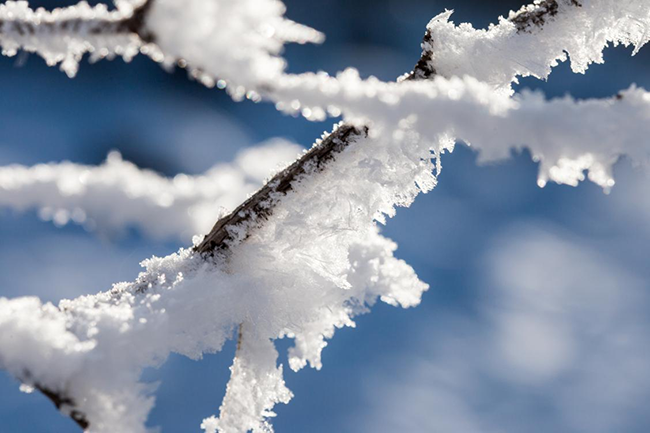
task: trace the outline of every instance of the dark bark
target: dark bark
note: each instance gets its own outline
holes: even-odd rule
[[[547,22],[558,14],[559,10],[559,2],[563,2],[569,6],[580,7],[582,6],[578,0],[546,0],[539,3],[533,10],[529,10],[524,7],[508,19],[515,24],[518,34],[523,32],[530,33],[533,29],[543,27]]]
[[[74,400],[63,393],[51,390],[45,387],[39,385],[35,385],[35,389],[39,390],[41,393],[53,402],[58,410],[69,409],[69,416],[83,431],[87,430],[90,424],[83,413],[75,409],[76,404]]]

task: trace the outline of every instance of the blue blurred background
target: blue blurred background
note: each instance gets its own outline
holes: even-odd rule
[[[287,383],[296,396],[289,405],[277,407],[276,432],[650,432],[650,297],[648,255],[650,248],[650,179],[647,172],[624,159],[616,165],[617,184],[608,196],[590,182],[575,188],[550,184],[542,190],[536,186],[536,166],[525,152],[498,164],[477,167],[473,152],[461,146],[444,158],[440,186],[389,221],[383,232],[399,244],[397,255],[407,261],[431,287],[419,307],[407,311],[380,304],[357,321],[357,328],[340,330],[324,351],[322,371],[285,372]],[[235,103],[223,92],[204,88],[180,71],[168,73],[143,56],[128,64],[119,61],[84,64],[73,81],[37,57],[24,55],[0,59],[0,165],[68,160],[89,164],[100,164],[112,148],[120,151],[125,159],[168,175],[202,172],[218,161],[230,161],[238,150],[277,136],[308,146],[333,122],[313,123],[280,114],[271,104]],[[285,52],[292,72],[323,70],[333,73],[348,66],[389,81],[411,69],[420,54],[419,44],[428,20],[446,8],[455,9],[453,20],[484,27],[522,4],[518,1],[422,0],[286,0],[288,17],[324,32],[328,39],[323,46],[289,46]],[[0,296],[36,295],[52,301],[107,289],[114,282],[134,279],[140,259],[167,254],[181,246],[176,240],[152,241],[134,230],[117,239],[101,239],[72,224],[59,229],[38,219],[35,211],[20,214],[0,208]],[[174,355],[160,370],[146,371],[147,380],[161,382],[149,424],[168,432],[198,431],[200,420],[218,411],[234,351],[232,342],[220,353],[196,362]],[[631,58],[630,48],[618,47],[605,51],[606,65],[593,65],[585,75],[573,75],[566,63],[558,66],[547,83],[525,78],[518,87],[541,89],[550,97],[570,94],[577,98],[610,96],[634,83],[650,89],[650,47]],[[20,393],[17,382],[4,373],[0,373],[0,432],[74,432],[78,429],[41,395]],[[40,0],[30,4],[50,8],[73,2]],[[281,361],[286,365],[286,342],[280,342]]]

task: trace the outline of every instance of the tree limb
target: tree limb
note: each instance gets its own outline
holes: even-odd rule
[[[147,30],[145,24],[147,15],[154,0],[144,0],[141,4],[135,7],[130,15],[113,14],[115,15],[101,14],[93,18],[71,17],[56,17],[56,14],[63,15],[74,6],[60,9],[55,12],[51,12],[41,17],[32,17],[32,19],[16,18],[10,18],[0,19],[0,35],[15,33],[21,36],[28,36],[40,33],[76,35],[84,33],[96,36],[109,36],[137,34],[142,41],[146,43],[155,41],[155,36]]]
[[[317,175],[345,149],[360,139],[368,136],[368,127],[358,127],[348,124],[343,124],[291,165],[277,174],[254,194],[229,214],[218,220],[212,229],[194,249],[198,253],[208,256],[222,255],[226,257],[231,248],[248,237],[254,229],[258,228],[272,215],[274,208],[287,193],[292,190],[294,182],[304,176]],[[52,32],[58,30],[75,33],[82,28],[94,35],[136,34],[142,41],[155,43],[156,35],[147,30],[146,23],[147,15],[154,0],[144,1],[128,18],[86,20],[78,18],[42,22],[38,27],[43,27]],[[542,27],[549,18],[558,14],[558,1],[563,1],[580,8],[581,4],[577,0],[544,0],[531,7],[524,7],[508,19],[517,26],[518,32],[529,32],[532,26]],[[438,74],[432,64],[434,43],[431,33],[427,30],[422,43],[422,54],[413,71],[401,78],[402,81],[428,79]],[[63,391],[55,391],[39,385],[33,386],[53,402],[59,410],[65,409],[70,416],[84,431],[91,425],[83,413],[74,409],[76,402]],[[37,26],[33,22],[16,20],[6,21],[0,20],[0,35],[7,31],[14,31],[21,35],[37,33]],[[232,229],[237,226],[244,229],[244,234],[237,233]],[[147,290],[147,282],[142,281],[142,292]],[[240,327],[238,338],[238,346],[240,346],[242,336]]]
[[[272,215],[274,206],[278,203],[279,197],[287,194],[292,188],[292,183],[303,175],[308,175],[323,170],[328,163],[334,159],[336,155],[360,138],[367,136],[368,127],[358,128],[351,125],[343,124],[328,136],[320,143],[307,152],[299,159],[276,175],[253,195],[229,214],[218,220],[211,231],[195,249],[199,253],[213,255],[217,252],[229,249],[236,239],[231,229],[235,226],[252,224],[251,228],[259,226]]]

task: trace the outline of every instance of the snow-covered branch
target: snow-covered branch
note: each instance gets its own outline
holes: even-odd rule
[[[201,243],[164,258],[153,258],[143,263],[146,269],[135,282],[117,284],[109,291],[60,303],[58,308],[33,298],[0,299],[0,365],[26,384],[39,389],[94,432],[144,432],[144,423],[154,400],[139,379],[143,367],[159,365],[172,351],[195,359],[220,350],[235,329],[242,329],[243,340],[219,418],[207,417],[202,426],[208,432],[266,431],[274,404],[290,400],[272,341],[284,337],[295,339],[289,354],[290,368],[321,367],[320,354],[336,328],[354,325],[353,318],[378,300],[405,307],[416,305],[427,285],[418,280],[410,266],[392,256],[396,245],[379,235],[377,224],[436,185],[441,152],[451,150],[457,137],[473,144],[487,161],[506,156],[511,148],[526,145],[541,163],[540,185],[548,179],[575,185],[589,169],[589,178],[605,188],[612,187],[611,166],[622,153],[644,162],[648,155],[650,94],[633,87],[608,100],[576,101],[570,98],[547,101],[540,94],[524,93],[511,98],[510,84],[520,75],[546,76],[569,52],[574,70],[583,71],[591,62],[602,61],[602,50],[608,42],[641,45],[648,41],[650,6],[642,2],[552,0],[535,2],[484,31],[449,22],[450,11],[433,19],[427,29],[421,58],[413,72],[396,84],[361,78],[355,70],[347,70],[334,77],[323,74],[286,75],[279,53],[285,41],[319,41],[320,34],[283,18],[283,4],[276,0],[204,1],[152,0],[142,21],[150,42],[145,48],[139,31],[127,36],[156,60],[189,68],[205,83],[229,88],[233,97],[267,98],[285,112],[299,112],[309,120],[342,115],[345,122],[213,227]],[[147,186],[146,201],[169,203],[162,191],[174,191],[172,201],[183,200],[182,186],[117,162]],[[44,185],[57,186],[62,207],[75,205],[60,186],[65,177],[49,166]],[[10,175],[23,174],[30,182],[39,178],[23,167]],[[118,4],[119,20],[136,15]],[[26,42],[11,42],[17,30],[2,40],[30,49]],[[6,3],[29,16],[25,3]],[[25,206],[40,205],[47,199],[40,196]],[[192,198],[201,181],[193,179]],[[71,191],[80,187],[78,173]],[[110,191],[129,191],[111,186]]]
[[[305,101],[315,110],[320,102],[324,106],[336,101],[345,119],[355,125],[369,125],[370,136],[410,133],[419,138],[413,142],[414,147],[436,151],[453,150],[454,137],[465,141],[479,150],[484,161],[507,158],[511,149],[523,147],[529,148],[535,160],[540,161],[540,184],[545,184],[548,179],[564,184],[575,185],[584,178],[583,171],[590,170],[589,179],[606,189],[612,185],[611,167],[621,155],[627,155],[640,164],[646,162],[649,155],[647,128],[650,111],[650,93],[634,86],[608,99],[579,101],[569,97],[547,101],[542,94],[527,92],[511,97],[502,92],[494,91],[491,86],[468,76],[448,79],[441,76],[429,81],[404,81],[400,83],[383,83],[376,79],[361,79],[355,69],[349,69],[336,76],[314,75],[311,83],[296,82],[296,87],[285,92],[288,100],[292,95],[305,93],[302,87],[336,88],[336,92]],[[440,145],[436,142],[441,135],[453,138]]]
[[[205,420],[206,431],[240,431],[264,424],[274,404],[290,398],[276,363],[277,354],[268,340],[292,336],[297,344],[290,352],[290,366],[296,370],[307,364],[320,367],[320,352],[336,327],[353,326],[352,318],[380,297],[383,301],[404,306],[416,305],[426,285],[418,281],[411,268],[391,255],[395,245],[378,235],[374,222],[394,213],[396,206],[408,206],[418,193],[435,187],[434,165],[430,160],[430,146],[403,121],[403,129],[362,138],[340,149],[323,171],[313,159],[310,172],[295,173],[289,188],[264,193],[274,210],[236,225],[220,224],[228,238],[199,248],[229,247],[227,261],[220,253],[210,260],[192,250],[145,262],[147,269],[134,283],[117,285],[108,292],[61,303],[58,309],[33,299],[3,300],[0,304],[0,336],[0,363],[25,383],[47,390],[59,400],[74,402],[74,410],[97,431],[140,431],[152,402],[144,387],[136,382],[141,368],[161,363],[170,351],[196,358],[219,350],[233,330],[244,323],[246,344],[260,343],[243,351],[232,372],[247,370],[247,374],[234,374],[220,417]],[[538,96],[525,97],[522,111],[504,95],[495,95],[487,86],[469,79],[437,80],[439,94],[427,103],[440,104],[449,115],[437,121],[478,133],[483,127],[502,117],[505,130],[520,122],[521,132],[536,125],[535,103],[545,107],[553,103],[558,117],[560,133],[572,118],[592,117],[607,129],[629,115],[648,116],[647,93],[633,89],[612,100],[578,104],[570,100],[546,102]],[[481,102],[480,93],[470,86],[480,86],[497,101]],[[475,126],[453,120],[465,112]],[[249,215],[237,210],[227,218]],[[618,103],[620,115],[609,113]],[[579,166],[568,171],[580,176]],[[352,134],[348,126],[337,129]],[[602,136],[602,129],[590,132]],[[410,89],[405,83],[396,88]],[[581,109],[592,114],[582,116]]]
[[[188,0],[180,2],[176,0],[116,0],[116,10],[108,10],[105,4],[92,7],[82,1],[78,5],[49,11],[41,9],[33,11],[26,1],[8,1],[0,6],[0,43],[4,55],[13,55],[20,49],[40,54],[50,65],[61,63],[61,67],[70,77],[76,74],[79,62],[85,53],[90,53],[93,60],[120,55],[127,61],[140,52],[168,67],[176,65],[187,68],[192,76],[209,86],[227,87],[231,95],[238,100],[247,97],[255,99],[255,90],[271,82],[284,71],[285,61],[278,56],[284,44],[289,42],[306,43],[323,41],[323,34],[284,18],[285,5],[279,0]]]
[[[235,2],[220,0],[178,2],[173,0],[122,0],[116,2],[116,9],[110,11],[103,5],[91,7],[84,3],[50,12],[30,9],[25,1],[9,1],[0,6],[0,41],[5,55],[14,55],[17,49],[38,52],[52,64],[64,61],[62,67],[73,76],[82,54],[89,51],[94,59],[119,54],[128,59],[141,51],[166,66],[176,65],[188,69],[191,75],[207,85],[227,89],[235,99],[263,97],[278,103],[283,110],[304,111],[307,119],[323,119],[328,111],[313,110],[303,100],[328,91],[312,85],[302,90],[307,93],[289,101],[277,94],[301,81],[310,82],[311,74],[285,74],[285,62],[279,55],[285,42],[322,43],[323,34],[284,18],[285,6],[278,0],[246,0]],[[446,77],[470,75],[500,90],[511,92],[510,85],[520,76],[547,77],[554,65],[570,57],[574,72],[584,72],[592,62],[602,63],[602,50],[610,43],[636,46],[635,52],[650,39],[646,30],[650,22],[650,14],[644,2],[619,2],[608,0],[538,0],[533,4],[522,7],[486,30],[476,29],[467,23],[456,26],[449,20],[452,10],[431,19],[422,44],[422,56],[408,78],[431,78],[437,75]],[[328,112],[336,116],[339,112],[333,104]]]
[[[85,1],[74,6],[47,11],[41,8],[35,11],[31,9],[26,1],[8,1],[0,5],[0,44],[4,55],[14,56],[19,49],[37,53],[43,57],[49,65],[61,64],[61,69],[71,77],[76,74],[79,62],[85,53],[91,53],[91,60],[120,55],[127,61],[139,53],[142,44],[152,40],[152,36],[146,31],[144,24],[151,2],[144,0],[123,0],[116,2],[117,10],[109,10],[105,5],[89,6]]]
[[[255,374],[235,377],[221,413],[249,421],[232,430],[230,421],[220,421],[224,431],[245,431],[246,427],[262,425],[274,404],[287,398],[270,340],[285,337],[294,337],[295,347],[290,350],[290,367],[297,370],[308,364],[320,368],[320,352],[337,327],[352,326],[352,316],[364,312],[378,298],[393,305],[416,306],[426,285],[418,280],[410,266],[392,256],[395,245],[379,235],[373,221],[375,215],[403,200],[404,187],[412,182],[390,165],[378,172],[365,164],[369,152],[390,160],[389,146],[369,146],[359,151],[343,150],[346,156],[318,174],[294,181],[291,191],[277,205],[268,220],[235,248],[231,248],[228,260],[209,259],[188,249],[162,259],[154,258],[144,263],[147,269],[134,283],[120,283],[107,292],[60,303],[59,308],[28,298],[0,301],[0,364],[27,384],[50,390],[61,400],[74,402],[74,409],[90,423],[92,431],[141,432],[152,401],[143,385],[137,382],[142,367],[159,365],[171,351],[195,358],[218,351],[239,324],[245,323],[245,341],[260,341],[240,367],[254,371],[277,371],[263,389],[255,388]],[[399,165],[410,164],[412,172],[431,178],[432,163],[415,159],[408,163],[402,158]],[[349,188],[361,168],[370,175],[362,188]],[[206,429],[218,421],[207,420]],[[381,176],[388,184],[375,182]]]
[[[570,58],[572,71],[583,74],[591,63],[603,63],[602,50],[609,45],[635,45],[635,53],[650,40],[650,35],[647,30],[650,25],[650,11],[645,1],[582,0],[539,0],[533,4],[522,7],[518,12],[511,12],[508,18],[500,17],[498,25],[492,25],[487,29],[474,29],[470,23],[464,23],[457,26],[449,20],[453,11],[448,11],[434,18],[427,26],[428,37],[423,45],[423,51],[428,68],[445,77],[469,75],[507,93],[512,93],[510,85],[520,77],[532,76],[542,79],[546,79],[555,65]]]
[[[280,76],[272,85],[266,86],[265,96],[275,101],[278,109],[292,114],[299,113],[309,120],[322,120],[328,115],[341,116],[357,125],[336,129],[331,136],[324,138],[326,142],[349,144],[348,132],[359,128],[367,130],[367,125],[386,126],[381,133],[389,134],[391,129],[402,129],[399,123],[410,118],[410,129],[415,129],[424,143],[435,143],[441,136],[446,138],[441,145],[432,145],[434,151],[453,150],[453,137],[480,144],[485,160],[506,157],[511,147],[526,144],[531,150],[535,159],[541,161],[539,184],[543,186],[548,179],[573,185],[584,179],[583,170],[590,169],[590,179],[607,189],[613,185],[611,166],[627,150],[635,154],[638,149],[633,136],[626,140],[613,137],[607,142],[601,136],[577,137],[584,131],[608,130],[587,110],[582,109],[584,115],[570,125],[557,125],[554,110],[558,102],[547,104],[536,95],[526,95],[519,103],[524,106],[508,121],[502,120],[502,114],[496,114],[496,123],[507,123],[504,128],[492,127],[492,131],[504,131],[503,135],[477,140],[486,136],[484,129],[476,133],[454,125],[454,119],[472,129],[476,125],[469,114],[453,117],[450,122],[447,108],[443,106],[436,110],[430,99],[446,100],[442,104],[456,105],[461,94],[466,96],[479,88],[475,99],[481,107],[486,98],[494,101],[487,111],[492,115],[511,102],[497,95],[503,89],[509,89],[518,76],[534,75],[544,79],[559,61],[566,60],[566,51],[581,53],[593,46],[592,41],[578,45],[576,39],[599,36],[597,51],[581,63],[582,72],[593,61],[602,61],[601,53],[607,42],[635,44],[638,50],[649,39],[637,30],[628,13],[635,12],[640,23],[648,25],[650,14],[647,8],[623,5],[609,10],[590,3],[583,10],[583,5],[575,0],[538,0],[535,4],[522,7],[488,31],[474,30],[467,23],[458,28],[449,23],[450,11],[431,19],[422,43],[422,55],[412,71],[400,79],[401,83],[467,74],[474,76],[478,70],[475,65],[500,66],[508,70],[492,71],[487,89],[473,82],[468,86],[439,82],[442,96],[432,84],[415,84],[411,88],[422,97],[421,105],[404,107],[409,87],[372,79],[362,82],[355,70],[350,69],[333,78],[324,73]],[[225,238],[225,227],[261,213],[253,204],[265,203],[267,207],[262,213],[268,213],[269,196],[273,189],[259,191],[228,218],[220,220],[201,246],[200,251],[208,251]],[[521,65],[519,53],[524,53],[531,59],[524,63],[545,65],[545,75],[538,75]],[[520,121],[525,120],[524,125],[547,131],[558,131],[554,137],[552,132],[532,137],[532,142],[525,142],[523,138],[531,136]],[[565,154],[567,126],[573,130],[574,148]],[[456,33],[456,39],[465,45],[451,48],[444,37]],[[466,44],[479,45],[483,37],[489,49],[482,53]],[[637,122],[645,123],[646,104],[642,103]],[[600,138],[602,151],[594,155],[593,138]],[[575,102],[566,100],[563,105],[569,110],[578,110]],[[575,32],[576,22],[584,22],[584,35]],[[441,57],[444,61],[460,63],[451,68],[437,62]],[[322,156],[307,154],[297,165]],[[430,134],[417,130],[416,123],[429,128]],[[280,184],[286,182],[281,172],[274,180]],[[580,121],[596,120],[593,129]],[[324,146],[317,149],[319,153],[333,154]],[[630,143],[629,149],[621,149],[621,142]],[[503,64],[503,51],[511,58]],[[378,107],[385,110],[382,116],[377,116]],[[546,45],[546,52],[536,49],[540,45]],[[510,45],[517,46],[520,52],[510,50]],[[539,117],[527,115],[532,109]],[[580,143],[584,143],[586,148],[580,153]],[[496,95],[490,95],[490,88],[496,89]],[[648,156],[641,151],[642,160]],[[594,100],[590,107],[598,106]],[[636,31],[627,31],[630,26]]]
[[[272,213],[275,206],[284,195],[292,189],[292,184],[304,177],[313,175],[324,168],[326,164],[332,160],[349,145],[361,138],[367,136],[367,129],[346,125],[342,125],[317,143],[314,147],[293,163],[277,174],[253,195],[229,214],[219,220],[196,248],[199,253],[212,254],[217,251],[227,249],[232,245],[248,237],[249,231],[254,229],[265,221]]]
[[[20,211],[38,209],[40,217],[60,226],[73,222],[104,235],[118,234],[127,228],[136,227],[146,235],[159,239],[175,238],[188,242],[196,235],[209,232],[217,216],[235,208],[261,185],[266,178],[301,152],[303,148],[279,139],[240,151],[232,163],[216,165],[204,174],[195,176],[179,174],[169,179],[149,170],[141,170],[131,163],[123,160],[117,152],[110,153],[104,164],[95,167],[67,162],[56,164],[40,164],[32,167],[14,166],[0,167],[0,206]]]

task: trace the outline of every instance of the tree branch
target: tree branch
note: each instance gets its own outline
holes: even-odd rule
[[[340,126],[319,144],[315,146],[307,152],[303,156],[288,167],[276,175],[253,195],[229,214],[218,221],[210,232],[195,249],[199,253],[213,255],[217,252],[229,249],[233,244],[246,238],[248,234],[237,236],[231,229],[236,226],[245,226],[247,231],[262,224],[269,218],[280,198],[292,189],[292,183],[302,176],[314,174],[324,169],[327,164],[334,159],[336,155],[360,138],[367,136],[368,128],[360,128],[345,124]]]
[[[206,256],[227,255],[231,248],[243,241],[272,215],[274,208],[287,193],[292,190],[294,182],[304,176],[315,175],[325,169],[328,164],[336,159],[337,155],[360,139],[368,136],[368,127],[357,127],[347,124],[343,124],[291,165],[276,175],[253,195],[229,214],[217,221],[212,229],[194,249],[198,253]],[[58,29],[74,33],[82,29],[94,35],[137,34],[144,42],[155,42],[157,36],[146,29],[146,19],[153,0],[148,0],[135,9],[128,18],[112,19],[105,18],[86,20],[82,18],[75,18],[59,20],[46,20],[38,24],[30,20],[0,20],[0,36],[9,31],[15,32],[21,35],[34,34],[44,28],[53,33]],[[508,19],[517,26],[518,32],[528,32],[531,26],[542,27],[549,17],[555,16],[558,12],[558,0],[546,0],[529,7],[524,7]],[[427,30],[422,43],[422,54],[413,71],[401,78],[402,81],[428,79],[438,74],[432,64],[434,42],[431,33]],[[53,402],[58,409],[69,410],[69,416],[85,431],[90,425],[84,414],[74,408],[76,402],[64,392],[52,390],[35,384],[35,387]],[[560,0],[577,7],[581,6],[577,0]],[[143,292],[147,290],[147,281],[140,281]],[[238,346],[241,346],[241,326],[238,338]]]
[[[516,26],[517,34],[526,33],[531,33],[535,30],[540,30],[557,16],[560,11],[560,3],[572,7],[582,7],[582,4],[577,0],[538,0],[533,4],[522,6],[519,10],[510,14],[508,20]],[[434,62],[435,41],[431,32],[428,28],[421,43],[422,53],[421,57],[415,66],[412,72],[405,75],[401,80],[429,79],[438,74]]]
[[[39,385],[35,385],[34,388],[40,391],[45,396],[52,401],[59,411],[63,412],[69,409],[68,415],[83,431],[87,430],[90,424],[83,413],[74,409],[76,405],[74,400],[63,393],[53,391],[45,387]]]
[[[143,42],[154,42],[156,37],[145,28],[145,21],[153,0],[144,0],[139,6],[135,7],[130,15],[115,13],[97,14],[87,17],[74,16],[71,12],[76,6],[58,9],[51,12],[37,11],[33,15],[26,17],[8,17],[0,18],[0,36],[16,33],[20,36],[31,36],[40,33],[76,35],[87,34],[98,36],[109,36],[137,34]]]

